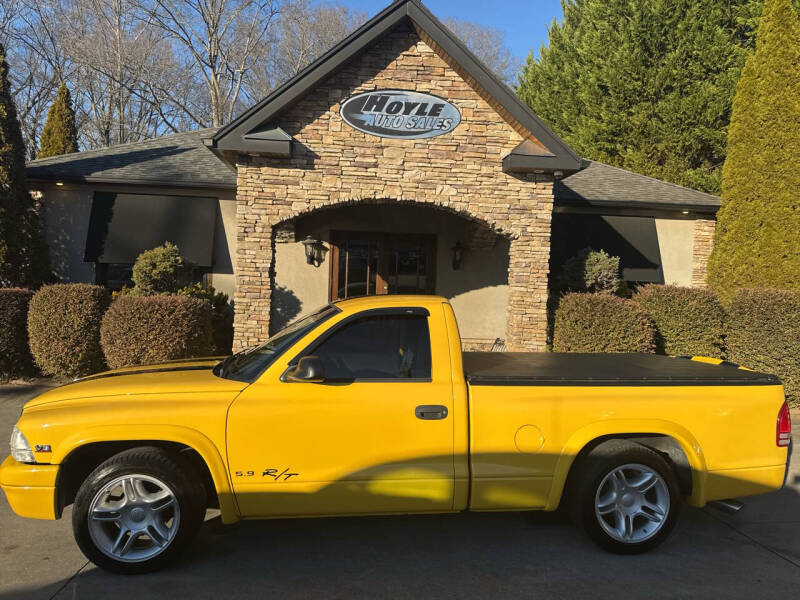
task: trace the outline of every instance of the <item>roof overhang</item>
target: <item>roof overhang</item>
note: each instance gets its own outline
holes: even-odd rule
[[[236,185],[232,186],[224,183],[197,181],[165,180],[141,178],[119,178],[107,177],[73,176],[66,177],[56,176],[51,178],[26,177],[29,187],[35,188],[37,184],[48,185],[73,184],[117,185],[151,187],[163,187],[191,189],[236,190]]]
[[[554,211],[559,212],[582,212],[582,209],[596,209],[603,214],[612,214],[616,210],[632,210],[657,211],[661,213],[680,213],[696,215],[714,215],[719,211],[719,206],[709,204],[689,203],[672,203],[656,202],[644,200],[638,201],[565,197],[556,195]]]
[[[514,173],[559,171],[569,173],[581,170],[581,159],[570,147],[546,126],[528,106],[417,0],[397,0],[290,80],[204,142],[216,155],[233,164],[238,154],[252,154],[272,156],[291,156],[291,144],[277,132],[285,134],[275,123],[282,113],[293,106],[327,78],[398,26],[408,24],[456,63],[461,71],[499,107],[501,113],[513,121],[527,133],[528,141],[539,146],[542,151],[538,154],[513,151],[503,160],[504,170]]]

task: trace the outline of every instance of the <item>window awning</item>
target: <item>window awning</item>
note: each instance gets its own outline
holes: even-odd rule
[[[569,214],[556,214],[553,218],[551,248],[551,267],[557,276],[565,261],[587,247],[597,250],[603,250],[609,254],[620,258],[620,265],[623,279],[632,282],[641,282],[664,283],[661,255],[655,219],[648,217],[633,217]]]
[[[202,267],[212,266],[217,199],[204,197],[168,196],[95,192],[93,200],[85,249],[85,261],[111,264],[116,263],[133,263],[141,252],[158,246],[168,241],[178,246],[182,255],[194,265]]]

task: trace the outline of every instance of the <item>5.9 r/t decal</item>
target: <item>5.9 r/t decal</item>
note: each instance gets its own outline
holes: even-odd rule
[[[282,473],[278,473],[278,469],[266,468],[262,474],[262,477],[272,477],[276,481],[286,481],[295,476],[300,474],[289,472],[289,468],[284,469]]]
[[[287,481],[292,477],[299,476],[299,473],[294,472],[290,472],[290,468],[285,469],[279,473],[277,468],[265,468],[262,474],[262,477],[270,477],[275,481]],[[235,477],[252,477],[256,475],[255,471],[250,470],[248,471],[235,471]]]

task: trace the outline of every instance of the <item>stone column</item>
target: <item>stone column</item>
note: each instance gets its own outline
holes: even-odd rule
[[[694,226],[694,233],[692,259],[692,287],[706,287],[707,264],[713,248],[714,236],[716,225],[716,219],[696,219]]]
[[[271,286],[271,271],[273,267],[273,229],[270,215],[263,210],[252,206],[256,198],[253,186],[240,174],[237,191],[237,223],[236,286],[234,297],[234,352],[263,341],[269,337],[270,304],[272,291]]]
[[[510,209],[512,220],[511,224],[516,233],[511,242],[509,253],[509,296],[507,312],[506,346],[509,351],[546,351],[548,283],[551,227],[553,200],[553,180],[549,177],[538,174],[534,193],[530,202]]]

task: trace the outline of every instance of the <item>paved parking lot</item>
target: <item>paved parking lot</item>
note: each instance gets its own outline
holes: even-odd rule
[[[749,499],[740,514],[731,517],[711,509],[686,509],[674,535],[660,549],[643,556],[618,557],[595,548],[567,523],[554,515],[520,513],[284,520],[251,522],[224,528],[211,514],[190,552],[171,569],[147,576],[125,577],[108,574],[87,563],[72,540],[69,510],[58,522],[24,520],[13,515],[3,496],[0,503],[0,599],[167,598],[392,598],[616,598],[791,598],[800,594],[800,453],[796,451],[788,487],[776,494]],[[39,392],[31,388],[0,386],[0,460],[8,454],[5,440],[25,401]],[[794,418],[794,448],[800,448],[800,419]]]

